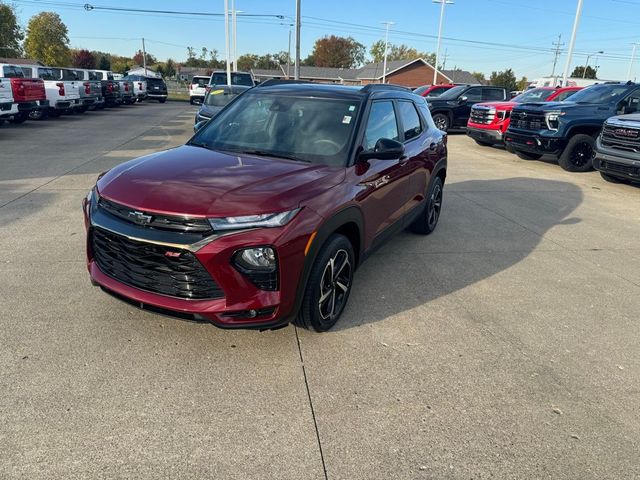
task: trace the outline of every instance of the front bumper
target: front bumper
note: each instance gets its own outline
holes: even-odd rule
[[[88,227],[87,244],[87,264],[92,282],[112,294],[140,308],[171,316],[197,321],[206,321],[223,328],[271,328],[288,323],[295,313],[296,295],[305,262],[305,247],[314,226],[321,220],[311,209],[303,209],[286,227],[254,229],[209,237],[208,243],[178,247],[192,253],[224,294],[223,298],[201,299],[190,299],[171,296],[140,289],[121,282],[101,270],[93,253],[91,241],[92,229],[101,228],[137,241],[157,242],[147,228],[138,226],[112,216],[96,208],[84,206],[85,222]],[[246,276],[233,266],[232,259],[239,249],[267,245],[275,248],[278,259],[279,291],[261,290]]]
[[[567,142],[562,138],[548,137],[532,133],[526,133],[514,132],[509,129],[504,136],[504,144],[511,150],[543,155],[551,155],[557,157],[561,154]]]
[[[466,131],[467,135],[474,139],[487,142],[499,143],[503,143],[503,135],[501,131],[496,129],[492,129],[473,127],[468,125]]]
[[[596,153],[593,163],[594,168],[599,171],[612,176],[626,180],[635,181],[640,181],[640,154],[631,152],[620,151],[603,147],[598,139]]]

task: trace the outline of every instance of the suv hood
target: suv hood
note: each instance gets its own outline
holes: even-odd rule
[[[514,111],[519,111],[524,110],[528,112],[537,112],[542,114],[553,111],[555,112],[559,111],[569,113],[572,115],[579,116],[584,115],[586,116],[595,114],[601,116],[602,112],[610,110],[610,107],[606,105],[596,104],[580,104],[569,101],[557,102],[542,102],[520,103],[514,109]]]
[[[496,101],[492,102],[486,102],[475,104],[474,106],[488,107],[492,107],[501,110],[509,110],[514,108],[518,104],[517,102],[503,101]]]
[[[221,217],[272,213],[289,210],[297,207],[305,200],[313,197],[342,182],[345,176],[346,169],[286,160],[248,155],[234,155],[193,146],[185,145],[180,147],[135,159],[117,166],[98,179],[97,186],[99,194],[113,201],[144,211],[191,216]]]

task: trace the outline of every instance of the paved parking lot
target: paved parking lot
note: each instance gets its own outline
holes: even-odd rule
[[[127,159],[183,143],[190,135],[195,109],[185,104],[151,104],[0,128],[0,478],[363,479],[640,479],[640,188],[604,183],[597,173],[568,174],[552,163],[523,161],[497,148],[480,148],[464,135],[450,135],[450,170],[440,226],[431,237],[402,233],[372,257],[358,271],[348,309],[334,331],[320,335],[290,327],[273,332],[227,331],[138,311],[90,286],[84,262],[84,241],[80,202],[99,173]]]

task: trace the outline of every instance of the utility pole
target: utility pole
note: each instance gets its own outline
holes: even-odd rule
[[[291,33],[292,35],[291,25],[289,26],[288,37],[288,47],[287,68],[287,79],[291,78],[290,77],[290,73],[291,53]]]
[[[388,37],[389,27],[395,23],[391,22],[387,21],[388,22],[382,22],[385,26],[385,47],[383,59],[383,69],[382,84],[386,83],[387,58],[388,52]]]
[[[233,50],[232,48],[233,56],[233,71],[236,72],[238,71],[237,66],[237,23],[236,19],[237,13],[235,7],[235,0],[231,0],[232,22]]]
[[[632,76],[631,78],[633,66],[635,59],[636,49],[638,45],[638,43],[633,43],[632,46],[632,53],[630,62],[627,75],[627,80],[632,80]]]
[[[301,19],[301,0],[296,0],[296,53],[294,73],[294,77],[297,81],[299,79],[300,71],[300,41]]]
[[[224,0],[225,24],[225,47],[226,67],[227,85],[231,85],[231,74],[230,58],[230,54],[229,23],[229,9],[228,0]]]
[[[445,53],[443,57],[442,65],[442,69],[444,72],[446,66],[446,62],[448,58],[448,49],[445,48]]]
[[[437,84],[438,65],[439,61],[439,56],[441,41],[443,22],[445,7],[446,4],[451,4],[455,3],[451,0],[432,0],[433,3],[438,3],[441,5],[438,35],[436,53],[436,59],[434,67],[433,85]]]
[[[142,38],[142,42],[143,58],[143,66],[145,74],[146,77],[147,75],[146,56],[145,42],[144,38]]]
[[[564,47],[564,43],[561,43],[561,34],[558,35],[558,40],[556,43],[552,43],[556,48],[554,54],[554,59],[552,71],[551,76],[553,79],[553,84],[557,84],[555,77],[555,72],[558,58],[560,54],[560,50],[563,45]]]
[[[573,52],[581,15],[583,4],[583,0],[578,0],[577,5],[576,13],[573,26],[572,32],[572,36],[569,44],[569,48],[563,76],[562,86],[566,86],[572,59]]]

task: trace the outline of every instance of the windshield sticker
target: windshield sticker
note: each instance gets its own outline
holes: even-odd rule
[[[356,106],[355,105],[351,105],[348,110],[351,112],[355,111]]]
[[[350,124],[352,117],[350,116],[344,116],[342,120],[342,123],[345,124]]]
[[[210,93],[213,95],[217,95],[225,92],[224,91],[223,89],[218,89],[220,90],[215,90]]]

